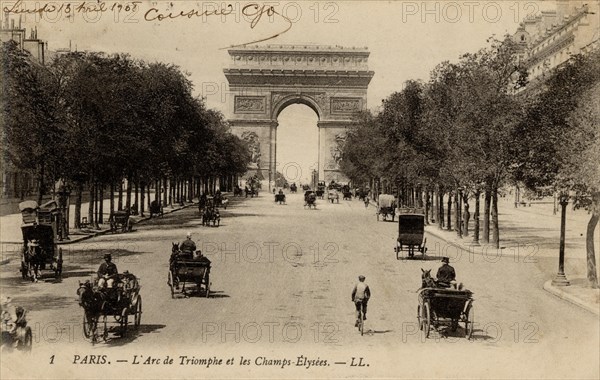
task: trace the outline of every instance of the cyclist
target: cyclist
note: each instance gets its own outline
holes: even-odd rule
[[[359,324],[361,313],[362,311],[363,320],[366,320],[367,306],[368,301],[371,295],[369,287],[365,282],[365,276],[361,275],[358,277],[359,281],[355,286],[352,292],[352,302],[354,302],[356,309],[356,317],[355,328]]]
[[[369,204],[369,196],[366,194],[365,193],[364,200],[365,208],[368,208]]]

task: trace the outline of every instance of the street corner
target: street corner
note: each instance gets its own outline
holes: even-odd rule
[[[556,296],[590,312],[600,316],[600,289],[595,289],[585,286],[585,279],[575,279],[570,281],[570,285],[566,286],[556,286],[552,284],[552,280],[546,281],[543,286],[544,290]]]

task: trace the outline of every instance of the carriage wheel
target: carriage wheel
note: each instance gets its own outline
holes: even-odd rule
[[[60,279],[62,274],[63,256],[62,248],[60,246],[58,249],[58,256],[57,265],[55,273],[55,277],[58,279]]]
[[[220,219],[221,218],[217,219],[217,227],[220,226]]]
[[[398,261],[400,259],[401,249],[401,243],[400,245],[397,241],[396,252],[396,257]]]
[[[123,337],[125,336],[127,331],[128,325],[128,309],[126,306],[122,311],[121,313],[120,320],[121,333]]]
[[[107,319],[107,315],[103,315],[103,328],[102,338],[106,343],[108,336],[108,332]],[[96,341],[96,334],[94,334],[94,341]],[[104,307],[103,308],[104,310]]]
[[[417,318],[418,322],[419,330],[423,330],[423,321],[421,315],[421,305],[418,305],[417,310]]]
[[[430,304],[428,301],[424,303],[422,310],[422,320],[423,318],[422,324],[423,326],[422,330],[425,338],[428,338],[429,336],[430,331],[431,327],[431,315]]]
[[[30,352],[31,352],[32,348],[32,332],[31,327],[27,326],[24,328],[20,328],[25,331],[23,332],[21,331],[19,335],[20,337],[19,341],[17,345],[17,350],[21,351]]]
[[[209,274],[206,274],[206,280],[205,284],[206,284],[205,288],[206,292],[206,298],[209,298],[210,290],[210,279]]]
[[[171,296],[173,298],[175,298],[175,290],[174,277],[171,270],[170,272],[169,270],[168,279],[168,285],[170,286]]]
[[[138,295],[137,297],[135,314],[134,315],[134,326],[136,329],[140,326],[141,322],[142,308],[142,299],[141,295]]]
[[[471,304],[471,301],[469,301],[469,305],[467,307],[466,317],[465,324],[465,334],[466,338],[470,340],[472,337],[473,332],[474,328],[474,313],[473,308]]]

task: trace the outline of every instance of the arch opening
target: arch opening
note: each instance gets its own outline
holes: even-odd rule
[[[276,171],[281,174],[288,183],[305,184],[310,184],[312,172],[319,169],[319,145],[318,112],[312,107],[302,102],[290,102],[278,110],[276,119],[278,123],[276,141]],[[283,185],[278,183],[278,187]]]

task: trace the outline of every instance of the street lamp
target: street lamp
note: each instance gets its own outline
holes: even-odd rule
[[[566,209],[568,202],[568,194],[561,193],[559,203],[561,207],[561,227],[560,234],[559,257],[559,263],[558,272],[555,277],[552,281],[552,285],[557,286],[567,286],[571,283],[568,281],[564,272],[565,229],[566,229]]]

